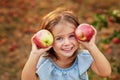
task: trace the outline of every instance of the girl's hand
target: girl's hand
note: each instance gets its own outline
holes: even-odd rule
[[[50,46],[46,48],[42,48],[38,49],[36,45],[33,41],[33,37],[32,37],[31,41],[32,45],[32,48],[31,53],[34,54],[41,55],[45,52],[49,50],[52,46]]]
[[[94,29],[95,33],[89,42],[86,42],[78,40],[78,41],[83,47],[87,48],[91,47],[94,43],[95,45],[96,36],[97,32],[95,28],[92,26],[90,26]]]

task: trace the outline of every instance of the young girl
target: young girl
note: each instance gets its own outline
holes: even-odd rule
[[[96,30],[95,29],[95,34],[89,42],[85,42],[79,41],[75,38],[75,36],[74,32],[76,28],[79,24],[78,20],[75,16],[72,11],[64,8],[58,8],[47,15],[43,18],[40,27],[40,29],[46,29],[50,31],[53,35],[54,36],[54,40],[53,45],[47,48],[42,48],[38,49],[32,39],[31,38],[32,45],[32,49],[28,60],[24,67],[23,71],[22,72],[22,80],[38,80],[36,79],[43,80],[88,80],[87,70],[90,68],[98,75],[102,77],[106,77],[110,75],[111,73],[111,69],[110,65],[108,61],[105,57],[97,47],[95,43]],[[79,45],[80,45],[84,46],[85,50],[80,50]]]

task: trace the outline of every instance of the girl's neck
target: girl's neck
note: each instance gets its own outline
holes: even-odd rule
[[[59,66],[61,68],[67,68],[73,65],[74,61],[75,61],[75,57],[71,57],[73,58],[68,58],[56,59],[58,60],[54,59],[53,60],[57,66]]]

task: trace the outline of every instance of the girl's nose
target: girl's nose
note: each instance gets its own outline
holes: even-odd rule
[[[70,43],[70,41],[67,37],[64,41],[64,45],[69,45]]]

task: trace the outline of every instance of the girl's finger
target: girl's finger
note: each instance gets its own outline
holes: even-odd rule
[[[32,49],[35,50],[37,50],[37,46],[36,45],[33,41],[32,39],[31,41],[32,45]]]
[[[96,29],[91,25],[92,28],[94,29],[95,33],[94,35],[98,34],[97,33]]]
[[[52,49],[52,46],[50,46],[46,48],[40,48],[39,51],[44,52],[48,51],[51,47]]]

